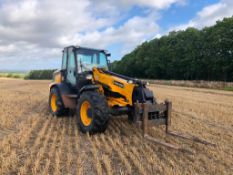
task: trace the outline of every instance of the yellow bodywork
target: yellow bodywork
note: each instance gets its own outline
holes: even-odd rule
[[[51,83],[50,83],[49,88],[51,91],[51,87],[54,85],[61,83],[63,78],[61,75],[61,74],[60,70],[58,70],[54,72],[53,78],[53,82]]]
[[[93,68],[93,80],[92,80],[94,84],[98,84],[99,86],[99,92],[103,94],[105,92],[104,91],[103,87],[106,86],[113,92],[120,94],[120,95],[124,97],[117,98],[113,97],[107,97],[106,96],[109,107],[119,106],[122,107],[127,106],[131,106],[133,105],[132,96],[134,88],[137,85],[127,82],[127,80],[108,74],[102,71],[101,69]],[[51,89],[51,87],[62,82],[63,80],[63,78],[60,71],[56,71],[54,74],[54,82],[51,83],[49,88]],[[123,86],[121,87],[116,84],[116,82],[121,85]]]
[[[133,102],[132,100],[132,96],[135,85],[135,84],[128,83],[127,80],[114,76],[104,73],[101,69],[93,68],[93,76],[94,82],[96,82],[103,86],[105,86],[109,87],[112,92],[115,92],[120,94],[126,98],[121,98],[107,97],[108,105],[112,107],[115,106],[125,106],[130,105],[131,107]],[[121,87],[115,84],[114,82],[115,82],[119,83],[123,86]]]
[[[55,71],[54,74],[54,79],[55,83],[61,83],[62,81],[63,76],[62,78],[61,73],[59,70],[58,70],[59,71]]]

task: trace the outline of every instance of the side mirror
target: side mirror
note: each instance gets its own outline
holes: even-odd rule
[[[109,70],[111,71],[112,68],[111,63],[109,59],[107,59],[107,62]]]
[[[111,56],[111,53],[107,53],[106,56],[109,57]]]

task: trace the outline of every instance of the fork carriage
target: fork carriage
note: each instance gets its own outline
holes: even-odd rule
[[[151,127],[158,125],[165,125],[166,134],[172,136],[193,141],[196,142],[207,145],[216,146],[215,144],[209,142],[192,135],[184,134],[174,131],[170,131],[168,127],[172,124],[171,123],[172,102],[171,102],[167,100],[166,99],[164,103],[157,104],[145,103],[136,103],[135,106],[136,106],[138,111],[143,111],[141,128],[142,126],[142,134],[144,138],[148,140],[167,147],[172,149],[179,150],[185,152],[191,153],[190,151],[186,149],[176,145],[171,144],[155,138],[148,135],[148,129]]]

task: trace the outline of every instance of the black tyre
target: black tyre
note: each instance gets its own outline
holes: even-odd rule
[[[132,108],[127,114],[128,116],[128,121],[131,123],[135,122],[135,117],[136,113],[135,115],[135,109]]]
[[[58,90],[56,87],[54,87],[50,90],[49,101],[49,109],[52,114],[58,116],[64,115],[67,111],[67,108],[66,110],[63,104],[62,99]]]
[[[77,118],[79,127],[82,132],[85,133],[89,132],[91,134],[99,132],[103,132],[106,130],[108,123],[109,119],[109,115],[107,101],[105,97],[97,92],[91,91],[87,91],[89,92],[84,92],[80,97],[78,101],[77,110]]]

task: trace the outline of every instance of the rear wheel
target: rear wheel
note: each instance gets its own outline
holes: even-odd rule
[[[59,93],[57,88],[55,87],[53,87],[50,92],[49,101],[49,107],[50,111],[53,115],[60,116],[64,114],[66,113],[64,112],[68,111],[64,108],[61,97]]]
[[[107,102],[105,96],[102,95],[97,92],[84,92],[80,97],[78,101],[77,110],[77,118],[79,127],[81,131],[85,133],[90,132],[88,133],[104,132],[106,129],[108,124],[109,118],[108,107]]]

